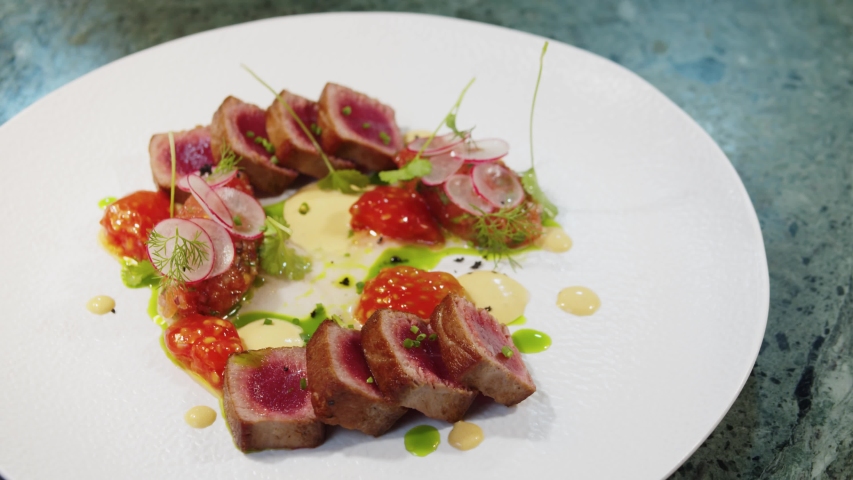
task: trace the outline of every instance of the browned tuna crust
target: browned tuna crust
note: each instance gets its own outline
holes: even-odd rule
[[[506,327],[498,322],[484,309],[478,309],[464,297],[451,293],[438,305],[432,314],[430,324],[437,333],[442,355],[451,377],[463,384],[476,389],[498,402],[508,406],[517,404],[535,392],[536,388],[517,349],[514,345]],[[508,357],[501,352],[505,346],[513,353]]]
[[[228,96],[215,113],[210,127],[211,133],[211,150],[214,158],[220,158],[222,149],[227,146],[242,159],[238,165],[248,176],[257,197],[266,197],[280,194],[298,177],[298,172],[272,163],[270,154],[259,144],[247,138],[246,132],[251,130],[253,137],[257,136],[267,139],[265,111],[257,106],[246,103],[232,96]]]
[[[307,362],[308,384],[315,413],[321,422],[331,425],[339,425],[349,429],[359,430],[369,435],[378,436],[386,432],[408,409],[391,402],[384,397],[374,382],[368,383],[368,379],[372,377],[362,351],[360,331],[341,328],[334,321],[326,320],[319,327],[313,335],[307,345]]]
[[[367,362],[380,389],[387,397],[403,406],[415,409],[430,417],[451,422],[461,420],[478,393],[446,377],[443,364],[435,341],[428,338],[432,332],[427,324],[416,315],[389,310],[377,310],[367,321],[362,330],[362,342]],[[403,337],[414,339],[423,333],[426,337],[419,346],[407,348],[403,345]],[[417,327],[418,333],[411,333],[411,327]]]
[[[305,378],[306,364],[305,348],[301,347],[286,348],[271,348],[230,355],[224,374],[223,399],[226,420],[236,446],[245,452],[269,449],[282,449],[311,448],[322,444],[325,438],[325,427],[315,416],[307,390],[299,390],[299,378]],[[285,383],[271,386],[279,391],[287,391],[300,396],[287,411],[277,410],[261,404],[252,393],[256,379],[253,374],[260,370],[263,380],[278,382],[287,371]],[[262,376],[272,371],[274,375]]]
[[[292,169],[309,176],[317,178],[324,178],[328,173],[328,168],[309,139],[279,100],[275,98],[266,112],[266,127],[269,138],[276,150],[275,156],[281,161],[280,165]],[[317,103],[282,89],[279,95],[294,111],[307,128],[315,130],[318,128],[318,113],[319,107]],[[334,169],[355,169],[356,165],[352,162],[331,155],[327,155]]]
[[[366,95],[343,86],[327,82],[319,100],[318,124],[321,129],[321,146],[325,152],[353,161],[368,170],[377,171],[397,168],[392,159],[403,146],[401,133],[396,123],[394,109]]]
[[[209,126],[198,126],[191,130],[177,132],[173,133],[176,153],[176,179],[197,171],[206,166],[215,166],[218,162],[219,157],[213,158],[211,150],[211,140]],[[171,166],[171,149],[167,133],[160,133],[152,136],[149,143],[149,150],[150,164],[155,185],[161,190],[167,193],[171,190],[172,179]],[[175,200],[180,203],[188,199],[189,193],[175,188]]]

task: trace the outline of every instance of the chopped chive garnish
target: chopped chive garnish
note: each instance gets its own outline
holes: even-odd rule
[[[374,380],[372,376],[366,379],[366,383],[374,383]]]
[[[272,319],[267,318],[267,319],[264,320],[263,324],[266,325],[272,325],[273,323]]]
[[[437,334],[433,333],[434,334],[430,334],[428,338],[429,338],[430,341],[435,341],[437,338]]]
[[[310,127],[309,128],[314,135],[316,136],[320,136],[322,132],[322,129],[315,123],[311,123]]]
[[[238,216],[234,216],[233,219],[233,223],[237,226],[242,226],[242,221],[240,217]]]
[[[391,140],[390,136],[385,132],[384,131],[379,133],[380,140],[386,145],[389,145]]]
[[[508,346],[503,346],[501,350],[502,355],[506,357],[506,358],[510,358],[513,356],[513,352],[511,348]]]
[[[362,125],[363,129],[369,129],[371,126],[372,125],[368,122],[364,122]]]
[[[413,343],[413,346],[417,348],[418,347],[420,347],[421,343],[419,340],[415,340]]]
[[[303,342],[307,344],[311,337],[311,335],[310,334],[302,333],[299,334],[299,335]]]
[[[270,158],[270,162],[274,165],[277,165],[279,162],[278,158],[274,155]]]
[[[416,337],[416,341],[422,341],[427,337],[426,334],[421,333]]]
[[[406,348],[411,348],[414,346],[414,342],[412,339],[406,338],[403,342],[403,346]]]
[[[254,138],[255,136],[254,132],[249,130],[245,132],[245,136],[248,138]]]
[[[342,109],[342,111],[343,115],[347,116],[351,114],[352,112],[352,110],[350,106],[344,106]]]
[[[307,214],[310,210],[310,208],[307,202],[303,202],[299,207],[298,212],[302,215],[303,215]]]
[[[305,390],[307,387],[307,379],[303,377],[304,378],[300,378],[300,388],[301,390]]]
[[[301,323],[299,319],[295,318],[294,317],[291,321],[293,324],[298,326]]]
[[[360,281],[361,282],[357,282],[356,285],[357,294],[359,294],[363,293],[364,287],[365,286],[364,282]]]
[[[419,328],[417,326],[413,325],[412,327],[411,325],[410,331],[415,334],[417,334],[419,332]]]

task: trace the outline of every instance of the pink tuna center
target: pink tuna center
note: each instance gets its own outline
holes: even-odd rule
[[[525,371],[519,355],[513,355],[508,358],[501,352],[504,346],[512,347],[512,340],[505,335],[501,326],[493,317],[485,311],[476,309],[472,306],[456,305],[463,312],[465,320],[475,339],[480,345],[499,360],[508,368],[512,371],[518,373]]]
[[[290,97],[286,100],[299,118],[308,129],[316,133],[318,117],[318,109],[315,103],[294,97]],[[299,125],[291,116],[287,111],[285,114],[292,133],[295,137],[294,139],[301,149],[313,151],[315,150],[311,141]],[[315,133],[315,139],[317,138]]]
[[[358,382],[363,382],[371,388],[378,391],[375,383],[367,383],[367,379],[372,376],[365,359],[359,334],[355,332],[351,332],[344,341],[340,342],[340,349],[341,361],[349,376]]]
[[[443,379],[447,378],[446,369],[442,360],[437,342],[428,338],[433,333],[428,327],[419,329],[418,334],[411,332],[411,324],[400,322],[395,329],[395,337],[407,354],[409,361],[415,365],[417,369],[425,374],[434,376]],[[406,338],[414,342],[420,334],[425,335],[418,346],[405,347]]]
[[[248,390],[253,404],[260,405],[268,411],[285,414],[300,411],[308,400],[309,391],[300,387],[301,380],[307,377],[304,368],[290,367],[284,362],[273,362],[265,361],[261,366],[253,370],[249,376],[248,383]]]
[[[255,138],[261,138],[268,141],[268,135],[266,129],[266,120],[264,110],[254,109],[242,111],[238,114],[236,122],[238,130],[246,146],[264,157],[272,156],[266,149],[260,141]],[[247,132],[251,132],[252,138],[247,137]]]
[[[211,151],[209,136],[195,135],[187,135],[182,138],[176,139],[175,143],[176,153],[176,171],[178,175],[186,175],[197,171],[206,166],[213,165],[213,157]],[[171,152],[167,149],[167,153],[169,157],[169,164],[171,161]]]
[[[341,112],[341,116],[352,133],[368,142],[386,146],[393,144],[395,139],[392,135],[394,130],[391,125],[387,116],[382,110],[372,105],[353,102],[348,105],[342,102]],[[348,107],[349,114],[347,115],[344,110]]]

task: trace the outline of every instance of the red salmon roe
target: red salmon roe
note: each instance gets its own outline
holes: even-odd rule
[[[220,318],[197,315],[190,315],[178,321],[166,329],[164,336],[166,348],[185,368],[197,374],[215,389],[221,390],[224,371],[229,354],[243,352],[243,346],[236,329],[232,323]]]
[[[432,245],[443,243],[444,238],[440,228],[431,214],[426,202],[417,192],[390,186],[381,186],[363,194],[355,204],[350,208],[351,217],[351,227],[355,230],[370,230],[385,237],[400,240],[405,242]]]
[[[107,206],[103,217],[100,222],[104,229],[104,238],[108,248],[118,255],[131,257],[137,260],[148,260],[146,243],[150,232],[156,224],[169,217],[170,200],[163,194],[151,191],[139,191],[120,199]]]
[[[378,309],[391,309],[414,314],[428,321],[434,309],[444,298],[448,294],[452,292],[465,296],[465,290],[452,274],[444,272],[430,272],[408,266],[399,266],[382,269],[376,277],[366,282],[361,296],[355,310],[354,317],[363,324]]]

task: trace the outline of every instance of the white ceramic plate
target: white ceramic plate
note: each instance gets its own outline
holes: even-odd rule
[[[159,46],[114,62],[53,93],[0,128],[2,160],[2,271],[4,317],[0,327],[0,473],[10,479],[77,477],[90,478],[444,478],[473,474],[475,478],[658,478],[672,472],[706,438],[736,398],[754,362],[764,331],[768,308],[768,275],[759,224],[747,194],[725,155],[691,119],[650,85],[614,63],[564,44],[551,43],[537,107],[535,144],[541,184],[562,210],[558,219],[576,242],[568,254],[533,254],[516,277],[532,291],[528,326],[551,334],[552,349],[525,357],[540,390],[514,410],[492,405],[473,417],[485,429],[486,441],[475,450],[460,453],[446,443],[449,426],[416,417],[379,439],[337,430],[320,449],[243,455],[234,448],[222,418],[209,428],[195,431],[183,422],[184,411],[197,404],[216,405],[212,397],[166,358],[159,345],[161,330],[146,317],[147,292],[122,287],[117,263],[97,245],[99,198],[152,188],[146,146],[152,133],[206,124],[223,98],[231,94],[266,107],[272,97],[238,66],[244,62],[275,85],[315,98],[326,81],[336,81],[376,96],[395,107],[402,127],[431,127],[439,121],[470,77],[478,78],[462,106],[460,124],[476,124],[480,135],[506,138],[513,146],[509,162],[517,170],[528,166],[527,120],[542,38],[486,25],[436,17],[394,14],[331,14],[273,19],[211,31]],[[604,304],[594,317],[573,317],[555,307],[556,292],[568,285],[587,285],[599,294]],[[440,427],[443,442],[435,454],[420,459],[405,452],[402,437],[408,426],[426,422]],[[117,314],[100,317],[86,312],[85,301],[100,293],[117,299]]]

